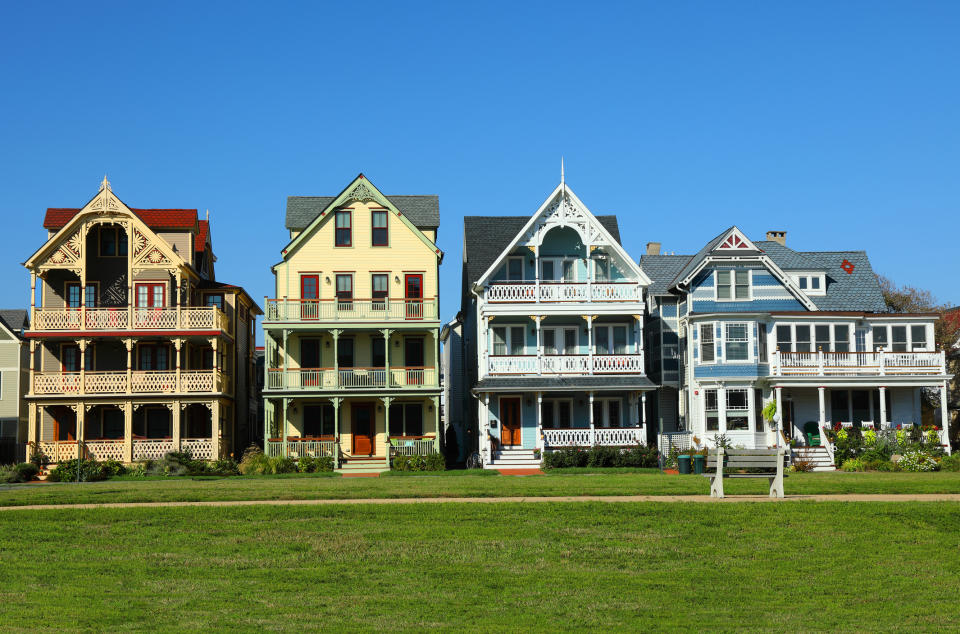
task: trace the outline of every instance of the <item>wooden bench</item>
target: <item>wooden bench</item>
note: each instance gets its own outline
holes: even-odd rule
[[[723,478],[767,478],[770,482],[770,498],[784,498],[783,482],[785,462],[788,458],[783,448],[754,450],[740,449],[727,449],[719,448],[714,452],[708,453],[706,471],[703,476],[711,479],[711,497],[724,498]],[[770,473],[725,473],[724,469],[766,469]]]

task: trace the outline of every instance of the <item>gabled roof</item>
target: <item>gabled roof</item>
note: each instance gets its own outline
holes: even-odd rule
[[[130,208],[150,229],[196,229],[198,222],[196,209],[144,209]],[[46,229],[56,231],[68,224],[80,210],[79,208],[47,208],[43,225]]]
[[[433,230],[439,227],[439,200],[437,195],[401,195],[399,196],[385,196],[392,204],[420,230]],[[335,197],[329,196],[289,196],[287,200],[286,221],[286,229],[293,231],[302,231],[323,211],[334,201]]]
[[[650,255],[646,254],[641,256],[640,263],[641,268],[651,280],[651,285],[647,288],[649,295],[669,295],[670,283],[685,266],[693,256],[687,255]]]
[[[699,264],[703,258],[707,256],[735,226],[731,226],[712,239],[692,257],[689,260],[671,280],[667,286],[671,288],[687,277]]]
[[[464,252],[466,260],[467,282],[472,287],[497,259],[520,232],[530,219],[530,216],[464,216]],[[619,245],[621,241],[616,216],[610,215],[594,216]]]
[[[839,252],[800,252],[803,256],[819,263],[819,269],[826,271],[827,292],[825,296],[810,296],[811,300],[815,303],[819,310],[835,310],[877,312],[888,312],[877,277],[872,269],[866,251],[841,251]],[[844,266],[844,261],[853,265],[852,273],[848,273]]]
[[[795,251],[775,241],[759,241],[754,243],[760,248],[783,270],[804,271],[818,271],[822,270],[821,264],[813,258],[807,257],[804,253]]]
[[[28,314],[26,310],[18,309],[0,309],[0,321],[4,327],[16,337],[21,338],[22,331],[28,327]]]
[[[196,237],[194,251],[201,252],[205,251],[206,243],[209,233],[209,221],[205,220],[198,220],[198,232]]]

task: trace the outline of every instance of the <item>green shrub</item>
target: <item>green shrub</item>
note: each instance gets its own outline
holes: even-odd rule
[[[101,462],[105,473],[109,477],[124,475],[126,474],[128,470],[126,466],[119,461],[112,459]]]
[[[268,459],[269,468],[268,473],[273,474],[295,473],[297,470],[296,463],[292,458],[283,456],[276,456]]]
[[[80,481],[85,482],[105,480],[107,475],[102,464],[93,460],[81,460],[73,459],[66,461],[62,461],[49,473],[48,480],[54,482],[67,482]]]
[[[841,470],[845,472],[861,472],[866,470],[864,463],[861,459],[857,458],[848,458],[843,462],[841,466]]]
[[[24,482],[28,482],[34,479],[39,472],[39,468],[34,464],[30,462],[24,462],[15,466],[15,470],[20,474]]]
[[[207,468],[209,473],[213,475],[230,476],[240,475],[237,462],[231,458],[223,458],[206,463]]]
[[[607,447],[593,447],[589,449],[567,448],[546,452],[544,460],[544,468],[549,469],[586,467],[606,468],[615,467],[643,467],[654,468],[658,466],[659,454],[656,447],[650,447],[639,445],[629,448]]]
[[[442,471],[446,469],[446,463],[445,458],[442,454],[434,453],[433,454],[421,455],[395,455],[392,461],[391,468],[397,471]]]
[[[940,470],[947,471],[956,472],[960,471],[960,452],[956,452],[951,455],[942,457],[940,461]]]
[[[445,455],[438,453],[427,454],[425,458],[425,471],[443,471],[447,469]]]
[[[262,475],[270,472],[270,464],[269,459],[262,451],[259,447],[251,446],[244,452],[238,468],[241,475]]]
[[[15,465],[0,465],[0,483],[9,484],[24,482],[24,478]]]
[[[888,460],[868,460],[865,458],[861,458],[866,471],[891,472],[895,470],[895,464]]]
[[[299,459],[297,463],[297,470],[302,473],[328,472],[334,470],[334,462],[332,456],[313,457],[307,456]]]

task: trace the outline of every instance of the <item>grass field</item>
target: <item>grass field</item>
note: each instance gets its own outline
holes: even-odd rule
[[[175,501],[309,499],[349,499],[353,498],[547,496],[588,495],[709,495],[708,479],[696,476],[662,475],[656,472],[594,474],[553,472],[547,475],[522,477],[491,475],[475,475],[462,471],[443,475],[367,478],[318,477],[320,474],[226,478],[174,478],[143,480],[110,480],[106,482],[9,485],[0,486],[0,506],[77,503]],[[960,493],[960,473],[858,473],[826,472],[793,475],[785,480],[786,494],[896,493]],[[725,482],[727,495],[767,493],[767,480],[733,480]]]
[[[0,630],[35,631],[74,629],[141,631],[206,630],[508,630],[634,629],[674,631],[743,629],[883,631],[897,629],[944,630],[956,627],[956,592],[960,578],[960,504],[799,502],[787,504],[598,503],[389,505],[366,506],[124,509],[13,511],[0,514]]]

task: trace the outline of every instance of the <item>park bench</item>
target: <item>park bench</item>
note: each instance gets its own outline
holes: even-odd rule
[[[750,450],[746,449],[725,449],[721,447],[714,452],[708,453],[706,471],[703,475],[711,480],[711,497],[724,498],[723,478],[768,478],[770,482],[770,497],[783,498],[784,494],[783,482],[785,462],[788,458],[783,448]],[[728,473],[729,469],[764,469],[766,473]]]

